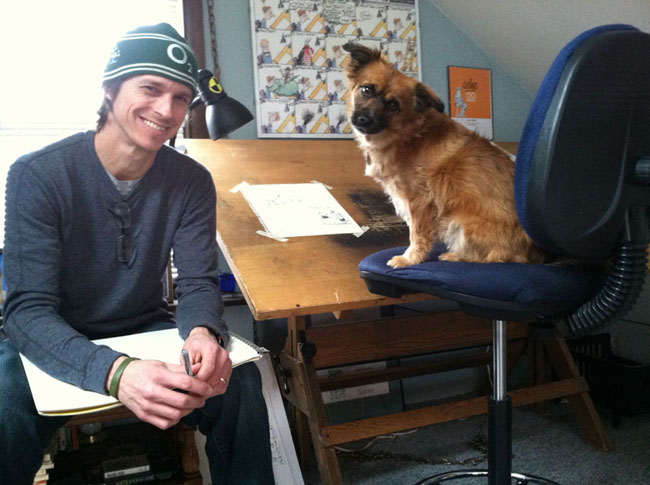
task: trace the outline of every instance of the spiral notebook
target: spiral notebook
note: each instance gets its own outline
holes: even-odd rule
[[[86,391],[57,379],[44,372],[21,354],[22,360],[35,404],[39,414],[47,416],[86,414],[121,406],[121,402],[110,396],[90,391]],[[138,358],[157,360],[178,364],[183,342],[176,328],[111,338],[94,340],[95,344],[106,345],[116,350]],[[260,359],[267,350],[252,343],[232,332],[228,349],[233,367]]]

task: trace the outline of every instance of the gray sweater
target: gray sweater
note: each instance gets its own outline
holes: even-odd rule
[[[182,339],[196,326],[208,326],[228,341],[218,280],[216,234],[216,192],[209,172],[195,161],[166,146],[160,150],[153,165],[129,196],[123,199],[100,162],[94,148],[94,131],[75,135],[18,159],[10,168],[6,189],[5,239],[3,253],[7,295],[4,308],[5,331],[17,349],[48,374],[82,388],[106,394],[105,379],[112,363],[120,354],[107,347],[95,345],[88,340],[136,332],[154,323],[175,321],[164,300],[162,280],[171,249],[178,270],[176,322]],[[131,216],[130,226],[124,230],[133,240],[132,258],[126,263],[117,260],[117,239],[124,232],[114,206],[123,200],[129,205]]]

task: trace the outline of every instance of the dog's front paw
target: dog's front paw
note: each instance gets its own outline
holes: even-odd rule
[[[387,264],[388,265],[394,268],[400,268],[409,266],[413,264],[411,261],[402,255],[398,255],[400,256],[395,256],[388,261]]]
[[[438,259],[441,261],[456,262],[462,261],[460,257],[457,253],[453,252],[448,252],[441,254]]]

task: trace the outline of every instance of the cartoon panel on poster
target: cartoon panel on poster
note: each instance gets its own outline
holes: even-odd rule
[[[370,47],[381,49],[391,63],[405,74],[421,80],[419,61],[418,0],[250,0],[256,95],[257,127],[258,137],[297,138],[352,138],[352,131],[346,113],[346,105],[349,91],[344,69],[350,60],[348,53],[341,47],[348,42],[359,42]]]

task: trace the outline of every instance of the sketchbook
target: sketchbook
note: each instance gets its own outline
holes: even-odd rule
[[[33,399],[39,414],[47,416],[57,416],[83,414],[119,407],[123,404],[111,396],[84,390],[54,378],[40,369],[21,354],[23,364],[31,390]],[[172,328],[163,330],[103,339],[93,340],[96,344],[108,346],[115,350],[142,359],[158,360],[178,364],[181,350],[184,342],[178,333],[178,329]],[[235,334],[230,333],[231,339],[228,348],[233,367],[260,359],[266,349],[257,346]]]

